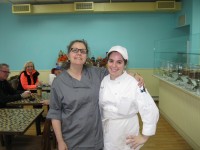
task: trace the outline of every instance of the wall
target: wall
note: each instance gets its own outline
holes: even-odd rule
[[[35,61],[36,68],[43,70],[52,68],[55,64],[58,53],[60,49],[65,50],[69,42],[74,39],[86,39],[90,45],[91,55],[105,57],[105,54],[112,45],[123,45],[128,49],[130,57],[129,68],[153,68],[153,56],[154,40],[163,39],[171,37],[186,35],[183,31],[175,28],[175,15],[172,13],[137,13],[115,14],[63,14],[41,15],[13,15],[11,12],[11,6],[8,4],[0,4],[0,33],[2,37],[0,43],[0,59],[2,62],[6,62],[10,64],[12,70],[20,70],[26,61],[31,60]]]
[[[200,120],[200,97],[196,95],[195,96],[193,92],[190,92],[181,87],[177,86],[174,84],[162,79],[160,79],[159,86],[159,108],[160,112],[176,130],[191,146],[194,150],[199,150],[200,148],[200,132],[199,128]]]
[[[158,86],[152,75],[154,64],[154,42],[161,39],[166,39],[174,37],[184,36],[188,34],[188,32],[182,29],[176,28],[176,15],[173,13],[138,13],[92,14],[62,14],[40,15],[15,15],[11,13],[11,4],[0,4],[0,34],[1,38],[0,43],[0,62],[4,62],[9,64],[12,71],[17,73],[24,68],[22,67],[26,61],[31,60],[35,63],[36,69],[43,73],[42,80],[47,81],[47,75],[50,69],[55,66],[58,53],[61,49],[65,51],[68,44],[71,40],[78,39],[85,39],[88,41],[91,51],[90,56],[98,56],[105,57],[106,52],[114,45],[121,45],[127,48],[128,50],[130,61],[129,59],[128,68],[134,70],[138,71],[145,77],[145,81],[150,88],[154,96],[158,93]]]
[[[194,34],[200,34],[200,14],[199,16],[200,12],[200,1],[198,0],[192,0],[193,4],[192,2],[192,13],[191,20],[192,24],[190,25],[192,25],[191,29],[191,33]]]
[[[191,21],[192,19],[191,23],[192,21],[191,26],[191,52],[194,53],[200,53],[200,41],[199,43],[200,39],[200,14],[199,16],[200,12],[200,1],[198,0],[193,0],[192,7],[192,14]],[[200,65],[200,57],[196,60],[191,61],[194,63],[194,62],[198,62],[196,64]]]
[[[177,25],[176,23],[177,27],[179,23],[178,21],[180,20],[178,20],[180,16],[185,15],[185,25],[183,26],[187,26],[191,24],[192,20],[191,15],[192,17],[192,5],[193,1],[192,3],[193,0],[187,1],[189,0],[182,0],[182,7],[181,11],[176,14],[177,16],[177,21],[176,19]]]

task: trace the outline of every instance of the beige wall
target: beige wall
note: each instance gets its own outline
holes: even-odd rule
[[[164,117],[188,143],[192,146],[194,150],[200,150],[200,120],[200,97],[196,95],[192,92],[190,92],[181,87],[177,86],[174,84],[169,82],[162,79],[160,79],[159,86],[159,108],[160,112]]]
[[[148,90],[152,97],[153,96],[158,96],[159,94],[159,80],[153,76],[153,69],[133,69],[129,70],[132,72],[136,72],[138,73],[144,78],[145,86]]]
[[[158,88],[159,80],[152,76],[153,74],[153,69],[131,69],[128,71],[132,72],[136,72],[140,74],[141,74],[141,75],[144,79],[146,88],[148,89],[149,93],[153,96],[158,96],[159,93],[158,92],[159,86]],[[48,78],[50,71],[51,70],[39,70],[40,73],[39,80],[45,82],[43,83],[48,83]],[[18,74],[19,74],[20,71],[11,71],[10,77],[11,76]]]

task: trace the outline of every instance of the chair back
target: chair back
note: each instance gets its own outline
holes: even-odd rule
[[[19,83],[19,75],[14,75],[16,76],[11,76],[8,81],[9,81],[10,84],[16,91]]]

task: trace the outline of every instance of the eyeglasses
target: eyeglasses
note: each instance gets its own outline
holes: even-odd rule
[[[27,68],[33,68],[33,66],[27,66]]]
[[[87,54],[88,51],[85,49],[72,48],[69,50],[74,53],[78,53],[80,51],[81,54]]]
[[[11,74],[9,73],[11,72],[7,71],[0,70],[2,72],[7,74]]]

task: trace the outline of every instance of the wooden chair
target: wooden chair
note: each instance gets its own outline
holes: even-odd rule
[[[19,75],[14,75],[16,76],[11,76],[8,81],[12,87],[13,87],[16,91],[19,83]]]
[[[12,149],[15,150],[51,150],[52,145],[51,142],[51,138],[52,134],[51,129],[51,120],[46,119],[44,123],[44,125],[43,134],[41,136],[25,135],[18,135],[13,138],[12,143]]]
[[[0,135],[1,147],[0,148],[5,145],[3,135]]]

